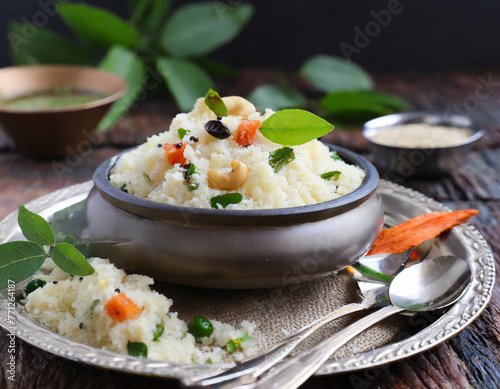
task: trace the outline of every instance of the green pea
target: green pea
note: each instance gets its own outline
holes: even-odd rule
[[[28,295],[37,289],[43,287],[46,283],[47,282],[41,279],[33,279],[27,283],[24,289],[26,293]]]
[[[213,326],[211,322],[207,319],[203,317],[199,316],[193,318],[188,325],[188,332],[192,334],[196,338],[209,337],[213,332]]]
[[[148,350],[147,345],[142,342],[128,342],[127,346],[127,350],[129,355],[141,358],[147,358],[148,352]]]

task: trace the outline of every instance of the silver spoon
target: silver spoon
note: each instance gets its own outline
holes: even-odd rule
[[[209,374],[186,378],[181,381],[181,385],[185,387],[202,387],[219,388],[237,386],[241,385],[243,381],[252,381],[269,370],[288,355],[302,342],[323,326],[337,319],[359,311],[388,304],[387,285],[374,278],[367,281],[359,280],[358,285],[362,299],[359,303],[348,304],[334,311],[300,330],[295,334],[285,339],[265,353],[244,362],[228,370],[218,374]],[[412,250],[410,249],[403,253],[397,254],[382,254],[365,257],[358,262],[363,262],[364,266],[375,272],[385,272],[391,276],[387,276],[392,281],[392,275],[400,271],[408,260]]]
[[[384,307],[349,326],[313,348],[307,353],[288,361],[274,374],[269,374],[252,386],[261,389],[282,388],[293,389],[298,387],[317,371],[320,366],[336,351],[343,345],[364,330],[387,317],[402,311],[426,311],[444,308],[458,300],[470,283],[471,273],[469,266],[465,260],[452,256],[445,256],[426,260],[418,264],[404,270],[394,278],[389,288],[389,295],[392,305]]]

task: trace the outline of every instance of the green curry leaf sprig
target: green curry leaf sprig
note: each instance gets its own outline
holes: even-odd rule
[[[42,217],[28,210],[23,206],[19,207],[18,223],[24,236],[29,241],[16,241],[10,242],[0,245],[0,290],[6,288],[10,282],[20,282],[30,277],[41,268],[46,258],[50,256],[58,267],[62,270],[72,275],[85,276],[93,274],[95,270],[87,261],[85,257],[72,245],[66,242],[56,243],[54,232],[48,222]],[[45,247],[49,248],[48,252]]]
[[[370,119],[400,111],[408,110],[410,106],[398,97],[372,90],[374,89],[374,82],[368,73],[357,64],[347,62],[342,58],[325,55],[316,55],[307,60],[301,67],[299,72],[302,77],[310,86],[325,94],[318,101],[309,99],[310,104],[318,113],[332,121],[336,126],[347,126],[360,124]],[[301,108],[307,105],[308,101],[300,91],[288,85],[273,85],[265,84],[259,86],[249,94],[248,99],[259,109],[271,108],[275,110],[290,108]]]

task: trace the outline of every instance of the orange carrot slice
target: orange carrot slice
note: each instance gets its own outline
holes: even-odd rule
[[[127,320],[136,318],[140,314],[142,310],[134,303],[123,293],[118,294],[113,296],[105,303],[104,307],[107,314],[112,318],[120,322]]]
[[[443,232],[463,223],[473,216],[479,213],[479,210],[469,209],[450,212],[437,212],[421,215],[411,219],[406,222],[394,227],[381,231],[367,255],[372,255],[384,253],[400,253],[405,251],[411,247],[415,247],[427,240],[435,237]]]
[[[186,164],[187,160],[184,156],[184,151],[186,146],[187,145],[181,142],[179,142],[172,144],[167,143],[163,145],[163,149],[164,149],[170,165],[174,165],[178,163],[182,165]]]
[[[257,130],[260,126],[260,121],[256,120],[242,120],[238,128],[235,138],[236,142],[241,146],[244,147],[252,144]]]

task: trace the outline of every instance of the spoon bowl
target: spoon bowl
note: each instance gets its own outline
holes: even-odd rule
[[[426,311],[444,308],[457,300],[465,290],[471,279],[471,271],[466,261],[460,258],[453,256],[444,256],[426,260],[421,263],[404,270],[391,283],[389,289],[389,294],[392,305],[411,311]]]

